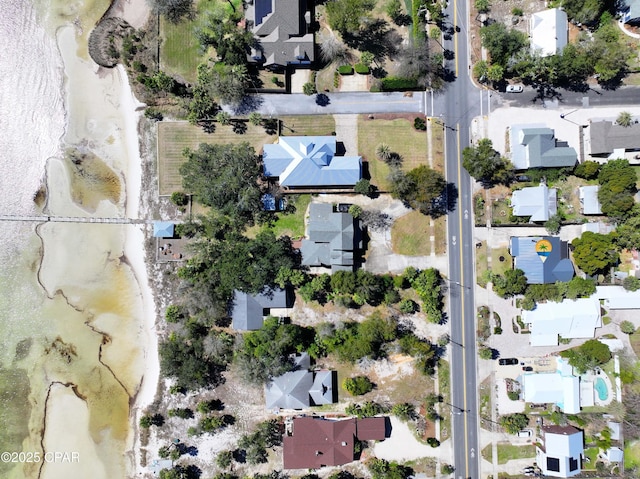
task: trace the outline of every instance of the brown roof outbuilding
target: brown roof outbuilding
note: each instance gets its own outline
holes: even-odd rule
[[[358,419],[356,425],[356,435],[359,440],[384,440],[386,431],[386,419],[383,417],[372,417],[370,418]]]

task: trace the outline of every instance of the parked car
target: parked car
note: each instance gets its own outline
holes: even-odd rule
[[[499,365],[517,365],[519,361],[518,360],[517,358],[502,358],[500,359],[499,360]]]
[[[529,372],[533,371],[533,367],[529,366],[523,366],[522,369],[524,371]]]
[[[532,433],[532,430],[530,429],[525,429],[518,432],[518,437],[531,437]]]
[[[509,93],[519,93],[523,92],[524,88],[523,85],[519,84],[515,84],[511,85],[508,85],[506,88],[506,92]]]

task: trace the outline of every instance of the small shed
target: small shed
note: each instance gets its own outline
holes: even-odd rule
[[[156,221],[153,223],[154,229],[153,236],[157,238],[173,238],[175,233],[175,226],[173,222]]]

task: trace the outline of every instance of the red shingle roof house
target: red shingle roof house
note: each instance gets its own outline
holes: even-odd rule
[[[350,419],[336,421],[313,417],[301,417],[293,419],[292,431],[283,437],[283,445],[284,469],[313,469],[328,466],[338,466],[354,461],[354,443],[356,439],[363,440],[381,440],[385,438],[385,417],[367,418],[362,420]]]

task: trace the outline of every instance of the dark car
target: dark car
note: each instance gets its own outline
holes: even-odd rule
[[[499,365],[517,365],[519,361],[518,360],[517,358],[501,358],[503,359],[499,359]]]
[[[533,371],[533,367],[529,366],[523,366],[522,369],[524,371],[529,372]]]

